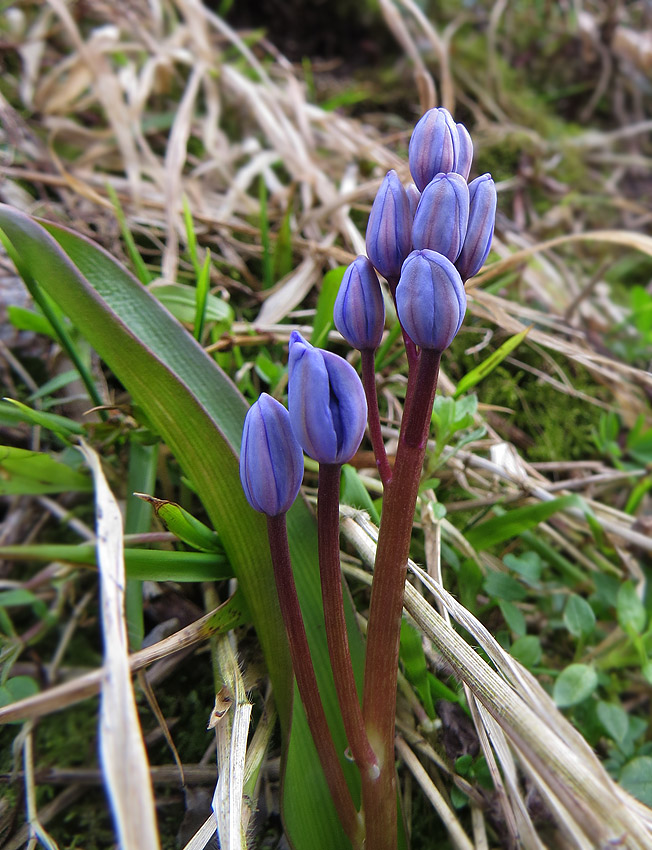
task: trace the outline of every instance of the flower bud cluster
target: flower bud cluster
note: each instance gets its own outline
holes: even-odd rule
[[[490,174],[484,174],[467,183],[473,159],[473,143],[465,125],[457,124],[445,108],[434,108],[425,113],[414,129],[409,146],[409,164],[414,183],[404,187],[395,171],[388,172],[374,200],[366,233],[367,258],[359,256],[346,272],[335,310],[335,326],[353,347],[363,350],[377,347],[384,322],[382,292],[373,267],[388,280],[402,326],[419,347],[443,350],[450,345],[462,322],[466,305],[463,284],[480,270],[490,250],[496,213],[496,190]]]

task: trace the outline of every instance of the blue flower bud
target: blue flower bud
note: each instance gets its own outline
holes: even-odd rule
[[[421,348],[443,351],[450,345],[460,328],[466,311],[466,296],[461,278],[454,265],[441,254],[427,249],[412,252],[404,263],[396,292],[396,303],[399,319],[408,336]]]
[[[411,137],[409,145],[409,165],[411,174],[419,190],[423,191],[429,182],[438,174],[456,171],[458,158],[459,136],[458,128],[448,110],[442,107],[428,110],[417,123]]]
[[[406,186],[406,191],[408,198],[409,206],[412,219],[413,219],[421,196],[421,194],[414,183],[411,183]]]
[[[373,203],[366,231],[366,247],[368,256],[377,270],[387,279],[398,277],[403,262],[411,250],[411,230],[412,218],[408,199],[405,189],[394,170],[387,173]]]
[[[455,264],[464,282],[478,273],[487,258],[491,245],[494,230],[497,199],[495,184],[490,174],[486,173],[473,180],[469,185],[470,206],[468,226],[462,250]]]
[[[470,171],[474,152],[472,139],[465,125],[458,123],[457,125],[459,141],[457,154],[457,161],[455,171],[467,181]]]
[[[356,371],[346,360],[332,353],[315,348],[306,341],[296,330],[290,336],[288,402],[290,419],[295,436],[306,453],[321,464],[341,464],[349,461],[358,449],[364,433],[367,414],[367,406],[363,387]]]
[[[334,321],[337,329],[352,347],[361,350],[367,349],[376,350],[382,337],[385,318],[385,310],[381,287],[372,263],[366,256],[360,255],[346,270],[334,306]]]
[[[457,173],[450,173],[437,175],[423,190],[414,220],[412,236],[414,250],[427,249],[441,253],[452,262],[456,260],[462,249],[467,229],[469,213],[469,191],[465,179]]]
[[[240,478],[247,501],[256,510],[271,516],[285,513],[295,500],[303,477],[303,452],[293,433],[288,412],[280,403],[264,392],[247,412],[243,429],[240,459]]]

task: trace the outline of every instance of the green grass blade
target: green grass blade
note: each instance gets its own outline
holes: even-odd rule
[[[559,511],[569,507],[578,507],[578,497],[572,494],[531,506],[527,506],[507,511],[467,530],[465,534],[467,540],[473,548],[483,550],[495,544],[509,540],[534,527]]]
[[[70,491],[85,492],[92,491],[93,487],[90,477],[85,473],[76,471],[69,466],[52,458],[49,454],[8,446],[0,446],[0,495],[56,493]]]
[[[525,338],[529,332],[531,325],[521,332],[513,336],[505,342],[476,367],[461,378],[453,397],[457,398],[462,395],[490,374]]]

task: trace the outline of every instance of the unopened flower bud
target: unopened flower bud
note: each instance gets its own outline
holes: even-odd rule
[[[490,174],[486,173],[473,180],[469,185],[469,193],[470,201],[468,225],[462,250],[455,264],[464,282],[478,273],[487,258],[491,245],[494,230],[497,199],[495,184]]]
[[[288,400],[290,419],[295,436],[306,453],[321,464],[341,464],[349,461],[358,449],[364,433],[367,415],[367,405],[363,387],[356,371],[346,360],[332,353],[315,348],[306,341],[296,330],[290,336]]]
[[[240,456],[240,478],[247,501],[256,510],[270,516],[275,516],[286,512],[295,500],[303,477],[303,452],[293,433],[288,412],[280,403],[264,392],[248,411],[244,423]]]
[[[423,190],[413,223],[412,239],[414,250],[427,249],[441,253],[452,262],[456,260],[462,249],[466,233],[469,213],[469,191],[465,179],[456,172],[437,175]]]
[[[466,180],[468,180],[473,158],[473,143],[470,135],[464,124],[457,123],[458,139],[457,160],[455,170],[459,174]]]
[[[421,194],[414,183],[411,183],[406,186],[406,193],[407,193],[411,216],[413,220],[421,195]]]
[[[411,174],[418,189],[423,192],[428,183],[438,174],[456,171],[458,157],[459,137],[458,128],[448,110],[442,107],[428,110],[417,123],[411,137],[409,145],[409,165]]]
[[[399,319],[408,336],[421,348],[443,351],[450,345],[460,328],[466,311],[466,297],[462,281],[456,267],[442,254],[427,249],[412,252],[404,263],[396,292],[396,303]]]
[[[361,350],[369,349],[374,350],[379,346],[384,326],[385,312],[382,292],[378,278],[372,263],[366,256],[359,255],[345,271],[334,306],[334,321],[337,329],[352,347]]]
[[[384,179],[373,203],[366,231],[366,247],[369,258],[379,273],[388,279],[398,277],[401,266],[411,249],[411,230],[412,220],[408,198],[404,187],[394,170],[390,170]]]

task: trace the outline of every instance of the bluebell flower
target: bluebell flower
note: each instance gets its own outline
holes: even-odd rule
[[[468,180],[473,158],[474,149],[471,137],[465,125],[457,123],[458,135],[458,139],[457,160],[455,168],[456,173],[460,174],[465,180]]]
[[[329,464],[343,464],[351,459],[359,447],[364,433],[367,415],[367,405],[363,387],[356,371],[347,361],[335,354],[315,348],[306,341],[296,330],[290,336],[288,400],[290,419],[295,436],[305,452],[320,463]]]
[[[421,196],[421,194],[414,183],[411,183],[406,186],[406,191],[408,198],[409,206],[412,219],[413,219]]]
[[[368,257],[381,275],[388,279],[399,277],[401,265],[411,250],[411,233],[412,219],[407,193],[395,170],[390,170],[386,175],[374,200],[368,222],[366,234],[366,246]]]
[[[414,343],[422,348],[443,351],[449,346],[460,329],[466,310],[466,296],[461,278],[455,266],[443,255],[434,251],[425,249],[412,252],[404,263],[396,292],[396,306],[401,325]]]
[[[469,184],[470,204],[468,226],[462,250],[455,264],[463,280],[467,280],[475,275],[483,265],[488,255],[493,237],[497,200],[495,185],[491,175],[487,173],[480,176]]]
[[[385,310],[382,292],[377,275],[372,263],[366,256],[360,255],[349,265],[344,274],[334,306],[334,321],[337,329],[352,347],[361,350],[369,349],[376,350],[382,337],[385,318]]]
[[[240,456],[240,478],[247,501],[256,510],[271,517],[287,512],[297,496],[303,476],[303,452],[293,433],[288,412],[280,403],[264,392],[248,411],[244,423]]]
[[[465,179],[457,173],[437,174],[422,192],[413,223],[412,239],[414,250],[427,249],[441,253],[452,262],[456,260],[462,249],[466,235],[469,213],[469,190]]]
[[[451,115],[444,107],[428,110],[417,123],[411,137],[409,145],[409,165],[411,174],[418,189],[422,192],[430,181],[439,173],[448,173],[456,170],[459,144],[459,133],[458,128]]]

